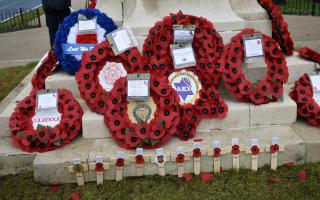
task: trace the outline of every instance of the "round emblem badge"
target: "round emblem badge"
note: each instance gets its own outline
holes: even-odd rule
[[[148,123],[154,118],[154,114],[156,109],[156,106],[153,101],[152,98],[147,99],[149,100],[143,101],[131,101],[128,105],[128,113],[130,120],[134,122],[139,124],[142,123]]]
[[[121,63],[107,62],[106,63],[106,64],[102,70],[100,72],[98,76],[100,84],[106,91],[110,92],[113,87],[114,83],[121,77],[124,77],[128,74]]]
[[[187,104],[189,103],[194,104],[196,100],[199,96],[199,92],[202,88],[200,83],[199,82],[198,78],[193,72],[185,70],[180,71],[172,73],[169,77],[169,80],[171,85],[177,92],[180,98],[180,104]]]

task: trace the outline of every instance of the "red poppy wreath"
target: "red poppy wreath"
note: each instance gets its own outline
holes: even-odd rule
[[[40,65],[32,79],[32,83],[33,89],[37,89],[37,90],[41,89],[45,89],[45,81],[47,77],[51,75],[57,63],[57,59],[53,50],[50,50],[48,53],[47,57],[45,57],[41,65]]]
[[[244,29],[237,35],[232,38],[230,44],[226,45],[224,53],[224,72],[222,76],[226,87],[229,91],[230,95],[241,101],[256,104],[265,104],[271,102],[277,101],[283,92],[283,83],[288,82],[288,70],[285,58],[282,53],[277,44],[273,39],[266,35],[262,34],[264,55],[267,66],[267,73],[265,78],[257,83],[250,82],[246,77],[242,69],[242,65],[244,58],[243,35],[246,34],[252,34],[257,33],[252,29]]]
[[[315,62],[319,64],[320,64],[320,52],[318,52],[314,50],[307,47],[305,47],[298,50],[300,56],[302,56],[302,57]]]
[[[61,114],[61,118],[59,124],[53,127],[41,126],[39,125],[35,130],[32,119],[35,115],[36,96],[37,90],[32,90],[30,94],[17,104],[17,106],[10,118],[9,122],[9,126],[11,133],[11,138],[16,146],[26,152],[45,152],[54,150],[62,147],[69,143],[80,133],[81,127],[83,111],[80,105],[74,98],[70,91],[63,89],[58,89],[58,110]]]
[[[296,81],[295,85],[291,90],[289,96],[297,103],[298,109],[298,115],[308,120],[309,123],[320,128],[320,109],[319,105],[313,98],[313,94],[312,85],[308,75],[306,74],[305,74],[301,77],[300,77],[298,81]]]
[[[175,91],[169,84],[167,77],[155,74],[151,74],[151,85],[150,89],[152,100],[156,106],[153,116],[146,118],[146,120],[138,122],[132,120],[128,113],[128,109],[131,103],[127,101],[127,93],[126,78],[121,78],[115,83],[113,88],[108,95],[107,105],[107,109],[105,113],[105,123],[113,137],[117,141],[118,145],[124,148],[129,149],[140,147],[148,149],[153,148],[158,148],[168,141],[176,132],[176,128],[180,120],[178,106],[179,99],[178,99]],[[145,103],[140,105],[146,105]]]
[[[272,36],[279,44],[283,52],[288,55],[292,55],[293,53],[293,41],[290,35],[290,33],[288,29],[288,25],[284,19],[277,5],[274,4],[272,0],[258,0],[258,3],[267,11],[269,16],[272,21]]]
[[[129,73],[138,72],[140,69],[140,53],[137,48],[133,48],[126,51],[122,53],[117,56],[115,56],[110,45],[108,41],[104,41],[95,47],[92,52],[86,52],[83,54],[81,66],[79,70],[76,74],[76,79],[81,96],[86,102],[92,111],[102,114],[106,111],[107,105],[107,99],[108,91],[105,90],[100,83],[99,79],[99,75],[106,65],[107,62],[115,64],[119,63],[123,65],[125,71]],[[119,78],[120,74],[115,70],[111,73],[115,73],[118,75],[112,75],[107,79]]]
[[[180,103],[179,107],[181,120],[176,134],[181,140],[187,140],[195,135],[197,126],[203,118],[224,118],[228,110],[227,106],[216,90],[218,84],[219,78],[221,74],[215,69],[220,68],[219,58],[223,52],[223,41],[221,37],[215,29],[212,23],[203,18],[184,14],[180,11],[179,13],[164,17],[162,21],[156,22],[154,26],[150,30],[144,44],[142,63],[143,70],[165,75],[169,77],[171,85],[178,91],[180,86],[182,92],[178,92],[180,99]],[[173,25],[192,25],[196,28],[192,44],[196,59],[196,66],[191,67],[180,70],[175,70],[170,51],[170,45],[173,44],[174,36]],[[184,101],[188,95],[194,94],[194,91],[187,91],[182,87],[190,85],[193,81],[199,84],[199,90],[196,92],[200,95],[191,102]],[[173,81],[174,77],[178,77],[179,71],[183,79],[176,83]]]

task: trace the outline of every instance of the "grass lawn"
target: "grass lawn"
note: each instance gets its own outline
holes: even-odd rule
[[[98,186],[94,183],[88,183],[83,187],[78,187],[74,184],[58,185],[58,190],[54,193],[50,191],[50,186],[44,186],[33,182],[33,177],[32,173],[27,173],[16,175],[5,176],[0,178],[0,199],[15,199],[19,200],[38,199],[69,199],[71,192],[78,192],[82,199],[117,199],[121,200],[130,199],[143,199],[147,200],[156,199],[181,199],[185,200],[202,199],[221,199],[225,200],[234,199],[240,200],[253,199],[280,199],[291,200],[295,199],[304,200],[320,200],[320,163],[316,164],[309,164],[302,166],[282,167],[276,172],[271,171],[267,167],[261,169],[256,173],[246,170],[241,170],[237,172],[230,170],[216,175],[212,183],[204,183],[200,181],[199,177],[194,177],[191,182],[187,182],[174,176],[158,177],[160,176],[151,176],[139,178],[125,178],[122,182],[109,181],[105,181],[103,185]],[[296,178],[297,172],[302,169],[306,171],[308,178],[305,182],[301,182]],[[278,180],[278,183],[270,183],[269,177]]]
[[[0,69],[0,102],[9,94],[11,90],[15,88],[23,79],[24,77],[30,73],[35,66],[36,66],[37,62],[33,62],[24,66],[14,67],[2,69]]]

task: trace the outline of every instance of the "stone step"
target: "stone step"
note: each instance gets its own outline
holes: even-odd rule
[[[315,68],[315,63],[309,61],[302,58],[296,53],[292,56],[287,56],[286,59],[289,71],[289,79],[288,83],[291,84],[297,80],[305,73],[313,73]],[[52,88],[65,88],[69,89],[73,93],[76,98],[81,98],[79,93],[77,84],[74,77],[69,75],[65,72],[61,70],[57,70],[53,75],[48,77],[46,81],[46,85],[47,89]],[[252,81],[256,81],[264,79],[266,72],[266,67],[265,63],[256,64],[243,64],[243,67],[247,66],[247,78]],[[220,87],[220,94],[228,94],[228,92],[222,87]]]
[[[3,176],[11,174],[17,174],[22,172],[31,171],[32,171],[33,165],[33,161],[36,156],[36,153],[28,153],[24,152],[17,148],[16,148],[12,142],[10,137],[0,137],[0,176]]]
[[[97,3],[96,8],[100,10],[102,12],[106,14],[110,17],[111,17],[118,27],[122,27],[123,21],[122,5],[122,1],[120,0],[98,0]]]
[[[228,113],[225,119],[208,119],[202,120],[200,124],[197,129],[197,132],[209,132],[215,130],[238,129],[252,127],[266,127],[274,125],[290,125],[296,121],[297,114],[297,110],[296,103],[288,96],[289,88],[291,87],[286,87],[284,95],[283,101],[275,102],[264,105],[260,105],[258,106],[250,104],[239,102],[231,98],[232,97],[222,95],[222,97],[228,105]],[[102,115],[92,112],[84,105],[85,111],[83,118],[83,138],[107,138],[111,136],[107,128],[104,123],[104,118]]]
[[[33,165],[35,181],[45,184],[56,183],[72,183],[76,182],[76,178],[74,174],[70,174],[67,169],[67,166],[72,164],[73,159],[80,158],[84,163],[89,162],[94,162],[97,155],[102,155],[105,161],[109,163],[110,159],[114,159],[117,151],[124,151],[126,158],[135,154],[135,150],[124,150],[117,146],[112,138],[98,139],[83,139],[79,138],[71,144],[62,149],[46,153],[38,154],[35,159]],[[278,166],[288,162],[293,162],[297,164],[305,163],[305,159],[307,154],[304,141],[295,133],[291,127],[287,126],[272,126],[274,127],[262,128],[236,129],[230,130],[216,130],[209,133],[200,133],[197,137],[202,139],[201,147],[202,151],[201,164],[201,172],[212,172],[213,161],[212,156],[207,156],[205,151],[212,148],[212,140],[220,140],[222,147],[231,146],[231,139],[235,137],[239,137],[239,142],[242,149],[250,145],[250,139],[257,138],[261,147],[269,146],[271,142],[271,137],[279,137],[281,144],[285,145],[285,151],[278,153]],[[185,151],[192,151],[192,142],[185,142],[181,141],[176,138],[172,138],[163,148],[168,159],[171,154],[175,154],[177,146],[183,146]],[[251,166],[251,155],[241,151],[240,158],[240,167],[249,169]],[[222,168],[225,170],[232,168],[232,155],[229,153],[222,156],[221,161]],[[177,175],[177,165],[175,160],[166,162],[165,167],[166,174]],[[158,173],[157,164],[145,163],[144,170],[144,175],[153,175]],[[270,163],[270,153],[260,153],[258,165],[261,167]],[[136,172],[134,162],[125,166],[124,173],[125,177],[135,176]],[[115,166],[111,165],[109,170],[105,170],[104,179],[115,179]],[[94,171],[84,173],[85,182],[96,180]],[[189,173],[193,172],[193,163],[192,159],[185,162],[185,172]],[[151,157],[155,156],[155,150],[145,150],[144,154]],[[320,141],[317,141],[318,145]]]

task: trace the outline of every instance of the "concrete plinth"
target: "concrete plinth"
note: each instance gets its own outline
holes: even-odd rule
[[[114,20],[114,21],[118,27],[122,27],[123,21],[122,4],[122,0],[98,0],[96,8],[105,13]]]

